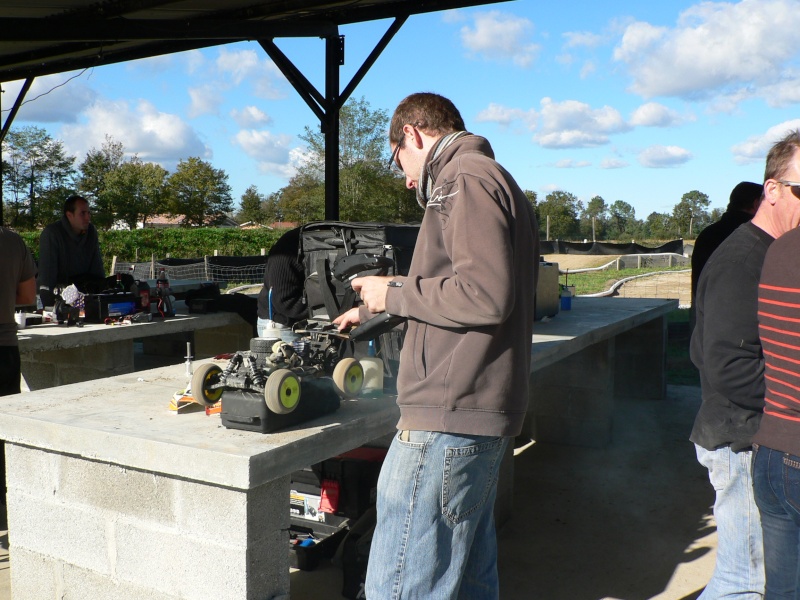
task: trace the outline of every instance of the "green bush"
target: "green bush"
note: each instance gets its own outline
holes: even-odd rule
[[[176,228],[172,229],[140,229],[129,231],[99,231],[100,246],[106,270],[110,271],[112,260],[115,255],[118,261],[129,262],[148,262],[153,255],[157,259],[163,259],[168,255],[173,258],[195,258],[214,255],[215,251],[221,256],[249,256],[260,255],[262,249],[268,251],[285,230],[274,230],[265,228],[244,230],[233,228]],[[38,261],[40,231],[20,233]]]

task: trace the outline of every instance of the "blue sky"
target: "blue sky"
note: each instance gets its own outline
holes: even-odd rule
[[[684,193],[696,189],[709,195],[712,207],[725,208],[731,188],[741,180],[762,181],[766,152],[788,129],[800,127],[800,52],[794,39],[800,27],[800,0],[744,0],[740,2],[571,2],[568,9],[558,3],[516,1],[410,17],[352,95],[390,112],[407,93],[432,90],[451,98],[461,111],[469,130],[489,138],[498,159],[522,185],[543,197],[552,190],[569,191],[585,203],[595,196],[628,202],[642,219],[652,212],[670,212]],[[196,155],[227,172],[236,204],[250,184],[266,195],[284,186],[306,151],[299,137],[305,127],[319,127],[315,116],[257,43],[237,44],[39,78],[28,93],[13,127],[42,126],[81,161],[88,150],[101,147],[107,134],[124,145],[127,153],[173,170],[178,161]],[[342,90],[389,26],[390,20],[340,28],[345,38],[345,64],[340,71]],[[276,39],[277,44],[319,90],[324,92],[324,42],[318,38]],[[4,83],[3,108],[9,109],[22,82]]]

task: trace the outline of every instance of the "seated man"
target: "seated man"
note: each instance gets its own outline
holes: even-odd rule
[[[263,337],[267,329],[289,330],[297,321],[308,317],[307,309],[303,296],[305,274],[303,265],[298,255],[301,228],[297,227],[283,234],[270,249],[265,270],[264,285],[258,296],[258,312],[257,329],[259,337]]]
[[[61,220],[47,226],[42,232],[40,239],[38,290],[42,303],[46,306],[54,305],[54,290],[87,278],[104,279],[105,275],[96,228],[92,225],[88,202],[81,196],[73,195],[65,201]]]

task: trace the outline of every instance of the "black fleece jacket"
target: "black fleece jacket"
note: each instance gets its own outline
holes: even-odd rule
[[[774,238],[750,222],[735,230],[712,255],[701,274],[695,299],[697,320],[691,341],[691,359],[701,373],[702,403],[690,437],[691,441],[708,450],[729,445],[734,452],[751,448],[751,440],[758,428],[764,405],[764,361],[758,330],[758,288],[764,257]]]

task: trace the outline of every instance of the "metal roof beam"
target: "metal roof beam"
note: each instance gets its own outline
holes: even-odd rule
[[[216,21],[191,19],[181,20],[138,20],[114,18],[103,21],[23,18],[0,18],[0,27],[3,42],[40,42],[44,41],[65,42],[93,42],[97,44],[110,44],[121,41],[204,40],[253,40],[280,37],[325,37],[338,34],[337,26],[333,22],[315,21],[289,22],[220,20]]]

